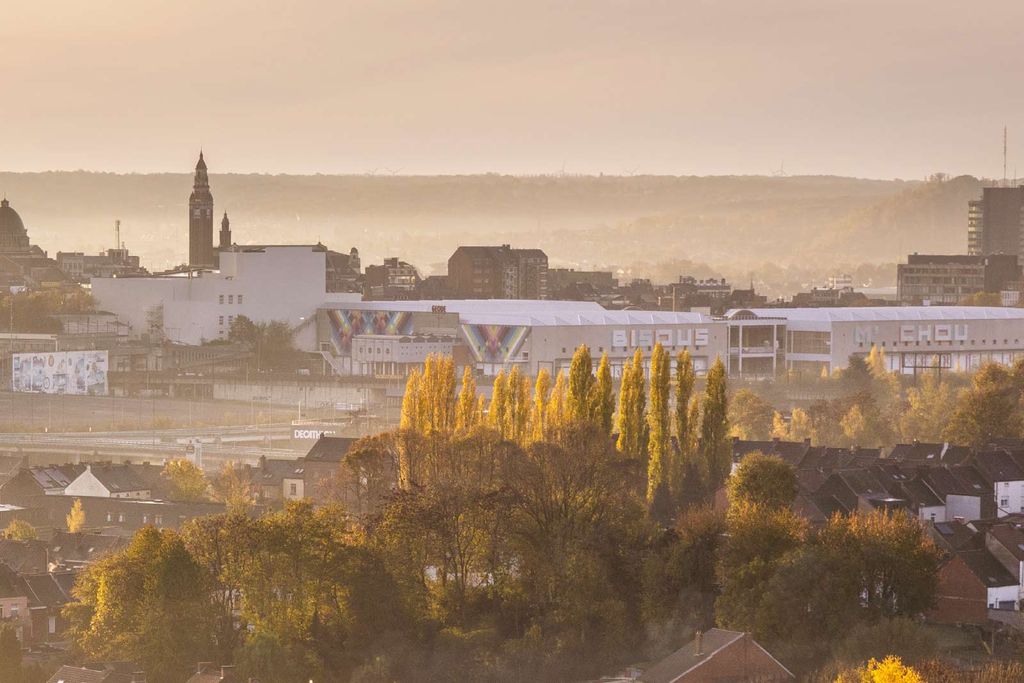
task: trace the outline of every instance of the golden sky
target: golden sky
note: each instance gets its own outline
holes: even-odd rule
[[[935,171],[1002,175],[1001,126],[1010,126],[1010,173],[1018,159],[1024,176],[1024,2],[1017,0],[551,0],[490,1],[296,0],[0,0],[0,170],[88,169],[110,171],[188,171],[201,144],[213,172],[322,173],[587,173],[768,174],[785,164],[785,172],[916,178]]]

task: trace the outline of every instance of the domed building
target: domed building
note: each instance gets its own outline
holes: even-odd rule
[[[60,287],[69,283],[69,278],[58,267],[56,261],[48,257],[47,253],[38,246],[31,244],[26,228],[19,214],[5,197],[0,202],[0,287],[9,288],[21,288]]]
[[[28,235],[21,218],[17,212],[10,206],[10,202],[5,197],[0,202],[0,253],[17,252],[31,252],[31,246]]]

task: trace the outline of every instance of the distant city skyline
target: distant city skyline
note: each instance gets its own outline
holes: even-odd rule
[[[432,174],[472,173],[697,174],[813,174],[918,179],[935,172],[1002,177],[1002,126],[1010,126],[1008,176],[1024,170],[1024,92],[1012,80],[1024,67],[1018,28],[1024,20],[1024,2],[995,0],[981,13],[949,0],[831,2],[788,0],[773,3],[643,0],[505,4],[467,1],[358,3],[312,0],[295,6],[234,0],[213,4],[187,0],[169,6],[111,0],[87,4],[62,0],[49,3],[21,3],[6,8],[0,32],[4,106],[0,113],[4,142],[0,171],[88,170],[116,172],[185,172],[203,146],[214,172]]]

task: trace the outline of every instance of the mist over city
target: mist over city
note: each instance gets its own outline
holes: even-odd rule
[[[4,6],[0,26],[0,678],[5,683],[416,683],[432,681],[674,683],[989,683],[1024,679],[1024,184],[1021,4],[868,0],[495,2],[148,2],[54,0]]]

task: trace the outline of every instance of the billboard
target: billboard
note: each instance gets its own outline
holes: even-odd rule
[[[91,395],[108,395],[108,352],[104,350],[38,353],[23,353],[13,354],[12,371],[12,389],[16,392],[38,392],[52,394]]]

